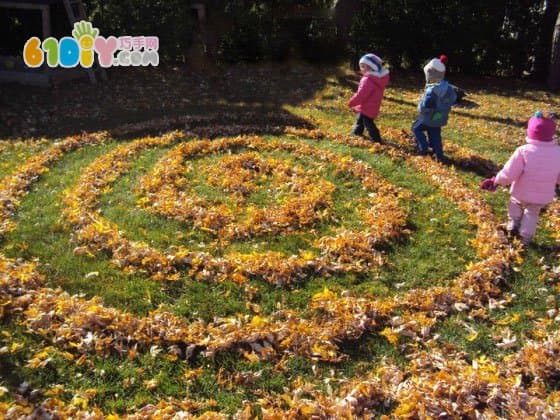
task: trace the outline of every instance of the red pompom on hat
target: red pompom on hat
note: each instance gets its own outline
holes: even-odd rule
[[[555,121],[553,117],[545,117],[541,111],[536,112],[535,116],[531,117],[528,123],[527,130],[527,138],[534,140],[547,142],[552,141],[555,133]]]
[[[448,57],[444,54],[442,54],[439,58],[442,63],[447,67],[448,65]]]

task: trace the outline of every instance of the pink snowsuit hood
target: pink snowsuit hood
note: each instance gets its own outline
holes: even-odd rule
[[[511,185],[511,196],[519,201],[545,205],[551,202],[554,198],[556,184],[560,184],[560,146],[554,142],[544,142],[527,138],[527,144],[517,148],[504,167],[496,176],[495,183],[502,185]]]
[[[368,73],[361,78],[357,92],[352,97],[347,104],[357,112],[358,112],[372,119],[375,119],[379,113],[385,88],[390,80],[389,71],[384,69],[379,75]]]

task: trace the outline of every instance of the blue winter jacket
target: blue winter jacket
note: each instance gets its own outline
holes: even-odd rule
[[[428,84],[423,97],[418,106],[420,114],[418,119],[423,125],[431,127],[441,127],[447,124],[448,117],[451,107],[456,102],[456,95],[452,87],[447,81],[444,80],[436,84]]]

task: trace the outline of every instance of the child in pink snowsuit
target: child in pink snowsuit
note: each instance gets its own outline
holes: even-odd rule
[[[560,146],[554,142],[555,126],[554,116],[546,117],[540,110],[528,122],[526,144],[517,148],[504,167],[494,178],[487,179],[481,184],[481,188],[491,191],[495,191],[497,185],[511,185],[510,191],[511,195],[508,207],[508,221],[506,229],[513,233],[518,232],[523,244],[529,245],[535,233],[541,209],[554,200],[556,184],[560,185]]]
[[[362,56],[359,62],[362,77],[357,91],[348,102],[348,106],[352,108],[358,113],[358,117],[351,134],[362,136],[365,128],[368,132],[372,141],[377,142],[381,141],[380,133],[374,121],[379,112],[385,88],[390,81],[389,70],[383,67],[383,62],[376,54],[367,54]]]

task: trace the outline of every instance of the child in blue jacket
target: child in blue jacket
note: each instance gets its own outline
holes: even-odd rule
[[[426,85],[424,95],[418,106],[419,116],[413,125],[412,129],[420,154],[427,154],[429,146],[433,150],[438,161],[443,161],[444,158],[441,135],[441,127],[447,124],[448,117],[451,107],[456,102],[456,95],[450,84],[444,80],[445,72],[446,68],[440,59],[434,58],[424,67],[424,71],[426,79]],[[425,132],[429,136],[427,141]]]

